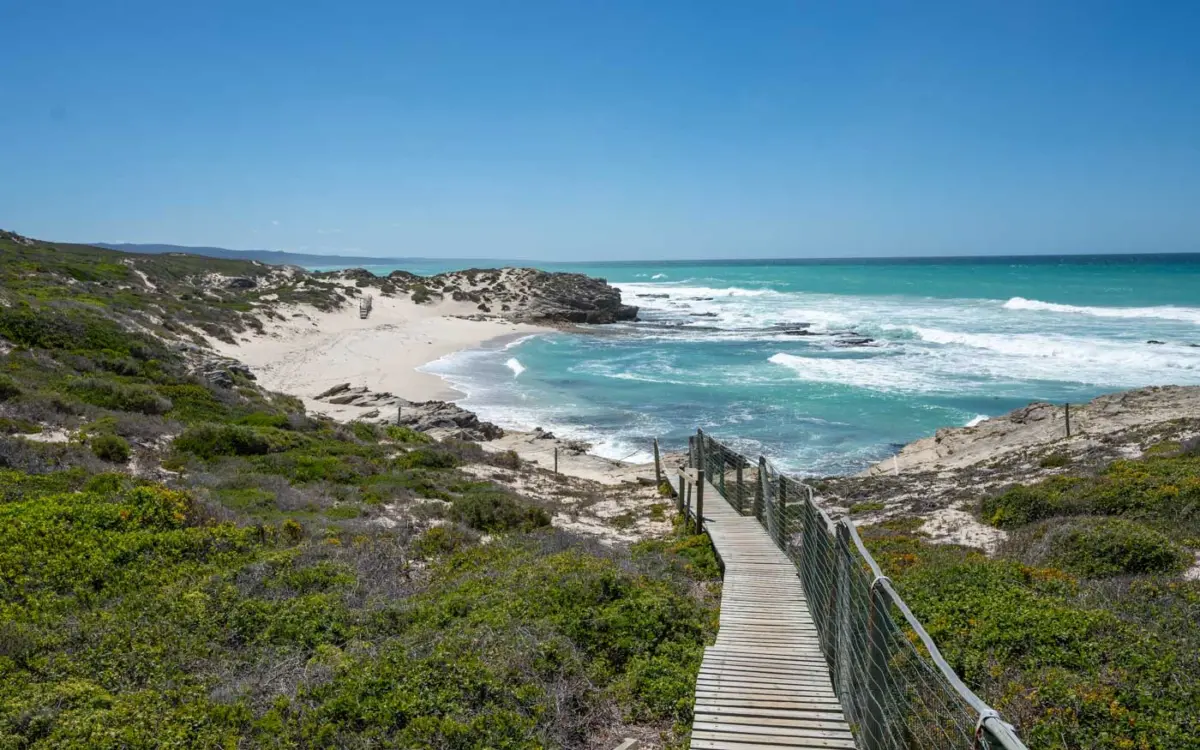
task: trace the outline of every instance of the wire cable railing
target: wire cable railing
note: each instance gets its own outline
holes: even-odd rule
[[[845,518],[835,523],[815,504],[813,487],[781,473],[764,457],[752,460],[700,431],[689,442],[689,467],[702,470],[707,482],[739,513],[756,517],[780,549],[796,564],[823,652],[845,715],[863,750],[1027,749],[1012,727],[965,685],[942,656],[935,643],[866,549],[853,522]],[[681,507],[693,517],[691,498],[681,498]]]

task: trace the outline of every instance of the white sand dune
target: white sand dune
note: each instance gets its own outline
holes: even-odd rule
[[[494,321],[467,320],[461,317],[476,313],[473,304],[447,301],[419,306],[406,297],[375,297],[370,317],[361,320],[356,304],[328,314],[308,305],[282,306],[276,309],[286,320],[264,320],[265,334],[242,337],[236,346],[212,340],[213,348],[248,365],[265,388],[301,397],[310,411],[324,413],[336,418],[354,418],[361,409],[334,406],[314,400],[314,396],[335,385],[347,382],[376,391],[386,391],[412,401],[437,399],[448,400],[463,396],[435,375],[416,371],[418,367],[456,351],[481,346],[492,340],[552,330],[531,325]]]

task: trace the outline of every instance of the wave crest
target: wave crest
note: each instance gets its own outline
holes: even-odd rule
[[[1038,311],[1071,314],[1090,315],[1095,317],[1118,318],[1151,318],[1180,321],[1200,324],[1200,309],[1174,306],[1139,307],[1115,307],[1079,306],[1028,299],[1019,296],[1011,298],[1001,305],[1004,309],[1013,310]]]

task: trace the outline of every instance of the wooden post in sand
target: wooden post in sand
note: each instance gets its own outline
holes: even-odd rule
[[[684,475],[680,473],[679,478],[679,487],[676,500],[677,512],[682,513],[684,506],[684,499],[686,488],[686,479]]]
[[[1071,434],[1070,411],[1070,406],[1069,402],[1064,404],[1066,427],[1066,437],[1070,438]]]
[[[658,438],[653,439],[653,449],[655,468],[656,486],[661,487],[663,480],[660,457]]]
[[[559,450],[557,445],[554,450],[554,473],[557,474],[559,473]]]

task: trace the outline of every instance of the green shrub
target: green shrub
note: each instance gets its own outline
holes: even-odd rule
[[[161,349],[161,345],[140,335],[126,332],[116,323],[95,313],[78,310],[62,310],[45,307],[16,306],[12,307],[0,307],[0,335],[21,346],[51,350],[84,351],[106,351],[119,356],[135,356],[145,360]]]
[[[1179,525],[1195,534],[1200,532],[1200,457],[1174,451],[1173,445],[1169,452],[1151,451],[1146,459],[1114,461],[1098,475],[1089,477],[1055,476],[1031,485],[1014,487],[997,496],[986,499],[982,506],[983,521],[1001,527],[1013,527],[1055,516],[1086,515],[1101,515],[1159,519]]]
[[[414,469],[420,468],[431,469],[448,469],[456,467],[459,463],[456,457],[449,453],[431,448],[417,448],[397,458],[395,463],[399,468]]]
[[[96,378],[87,378],[70,383],[69,391],[83,402],[104,408],[120,411],[136,412],[152,415],[163,415],[172,409],[172,402],[158,393],[155,389],[145,386],[133,384],[127,384]]]
[[[849,509],[849,513],[853,515],[858,514],[874,512],[882,510],[887,506],[883,501],[873,501],[871,502],[861,502],[853,504]]]
[[[304,529],[302,525],[293,519],[286,519],[281,526],[281,531],[285,539],[293,543],[297,543],[302,540],[304,533]]]
[[[514,530],[530,530],[551,525],[550,515],[542,508],[530,505],[497,486],[481,483],[451,501],[449,517],[472,528],[487,532],[498,532]]]
[[[506,450],[492,454],[491,463],[498,467],[514,471],[519,470],[521,466],[521,460],[515,450]]]
[[[1005,528],[1022,525],[1054,515],[1059,506],[1054,495],[1043,487],[1018,485],[999,495],[988,498],[983,502],[982,512],[985,522],[1000,528]]]
[[[426,286],[418,284],[411,290],[411,301],[417,304],[422,304],[430,301],[433,298]]]
[[[478,538],[462,527],[455,525],[442,525],[429,528],[414,541],[412,547],[413,553],[419,557],[430,558],[443,554],[453,553],[476,542]]]
[[[173,440],[174,450],[193,454],[204,459],[210,459],[220,456],[250,456],[267,454],[270,448],[268,440],[252,428],[242,426],[223,424],[200,424],[187,429]]]
[[[22,390],[14,380],[10,376],[4,375],[0,375],[0,402],[8,401],[22,394]]]
[[[90,442],[92,452],[100,459],[112,463],[127,463],[131,453],[129,443],[123,438],[114,434],[102,434],[93,438]]]
[[[1032,564],[1055,567],[1081,577],[1097,578],[1126,575],[1182,572],[1192,560],[1192,555],[1165,535],[1141,523],[1118,518],[1084,517],[1054,520],[1027,532],[1028,551],[1022,556]],[[1023,544],[1015,539],[1013,544]]]
[[[187,423],[215,422],[224,421],[233,415],[230,407],[219,401],[209,389],[204,386],[196,384],[176,384],[159,386],[158,391],[173,402],[173,407],[169,416]]]
[[[378,429],[376,425],[366,422],[357,420],[350,423],[350,427],[355,437],[364,442],[375,442],[379,439]]]
[[[24,419],[16,419],[4,417],[0,417],[0,434],[36,434],[41,433],[43,429],[41,425]]]
[[[1056,452],[1045,456],[1040,460],[1038,465],[1042,468],[1057,468],[1067,466],[1070,462],[1070,458],[1066,453]]]
[[[267,427],[281,429],[290,429],[291,424],[287,416],[283,414],[272,414],[261,412],[256,412],[251,414],[240,417],[234,420],[236,424],[253,427]]]
[[[389,425],[385,429],[386,436],[391,440],[402,443],[411,444],[426,444],[434,442],[431,437],[405,426]]]

